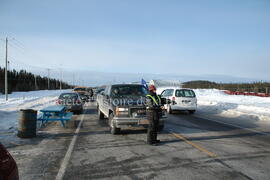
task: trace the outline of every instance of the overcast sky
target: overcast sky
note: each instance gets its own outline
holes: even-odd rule
[[[4,44],[3,40],[7,35],[10,39],[10,49],[11,65],[16,66],[63,68],[67,70],[76,71],[82,70],[118,73],[140,73],[192,75],[222,75],[269,80],[270,74],[270,0],[196,0],[89,0],[48,0],[44,1],[30,0],[0,0],[0,36],[2,40],[0,44],[0,54],[1,66],[4,61]]]

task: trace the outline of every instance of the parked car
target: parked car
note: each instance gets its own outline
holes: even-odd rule
[[[170,99],[171,103],[164,106],[169,114],[173,113],[173,111],[187,111],[191,114],[195,113],[195,112],[197,108],[197,99],[195,93],[192,89],[170,88],[171,89],[166,89],[161,93],[161,97],[168,99]]]
[[[88,102],[89,98],[89,97],[84,94],[79,94],[80,97],[83,103],[84,103]]]
[[[78,93],[74,93],[72,92],[70,93],[62,93],[57,100],[57,104],[60,105],[61,105],[65,106],[67,111],[69,111],[73,112],[77,114],[81,114],[83,111],[83,102],[79,94]]]
[[[11,155],[1,143],[0,144],[0,180],[19,180],[18,168],[16,163],[12,156]]]
[[[110,85],[106,87],[104,91],[97,95],[97,106],[99,119],[104,119],[105,117],[109,118],[108,124],[109,124],[112,134],[116,134],[120,133],[121,128],[125,128],[133,126],[147,127],[149,123],[146,116],[146,111],[145,100],[147,93],[148,95],[148,91],[143,85],[137,84],[118,84],[114,85]],[[160,132],[164,126],[164,121],[165,117],[163,115],[160,120],[159,128]]]
[[[73,90],[73,92],[76,92],[81,95],[83,100],[88,101],[88,99],[89,99],[93,96],[93,92],[91,88],[83,87],[75,87]]]

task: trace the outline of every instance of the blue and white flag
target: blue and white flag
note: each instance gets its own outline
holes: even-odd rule
[[[147,90],[148,88],[147,82],[143,79],[141,79],[141,83]]]

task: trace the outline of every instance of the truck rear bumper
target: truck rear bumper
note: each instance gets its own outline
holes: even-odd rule
[[[128,118],[118,117],[114,117],[113,121],[114,121],[117,128],[122,128],[132,126],[148,126],[149,122],[146,118]],[[164,125],[164,122],[167,117],[164,117],[160,118],[160,122],[159,120],[160,125]]]

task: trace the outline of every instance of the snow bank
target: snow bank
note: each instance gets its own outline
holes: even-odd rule
[[[222,91],[214,89],[196,89],[195,92],[197,96],[198,100],[198,112],[206,114],[219,115],[229,117],[245,118],[249,118],[267,122],[270,122],[270,97],[258,97],[254,96],[234,95],[230,95],[226,94]]]
[[[55,102],[58,97],[62,92],[67,92],[71,90],[43,90],[39,91],[19,92],[15,92],[9,95],[9,99],[6,103],[4,95],[0,95],[0,131],[15,131],[17,127],[18,121],[18,113],[20,109],[33,109],[38,110],[49,105],[55,104]]]
[[[198,115],[216,115],[243,119],[254,119],[267,122],[270,122],[270,97],[242,96],[244,95],[227,95],[222,91],[214,89],[198,89],[194,90],[197,96],[198,100]],[[45,90],[41,91],[17,92],[11,94],[7,103],[4,96],[5,95],[0,95],[0,132],[4,132],[9,131],[13,132],[16,131],[18,120],[18,113],[20,109],[25,109],[29,108],[38,110],[47,106],[55,103],[55,101],[60,94],[61,93],[71,91],[69,90]]]

